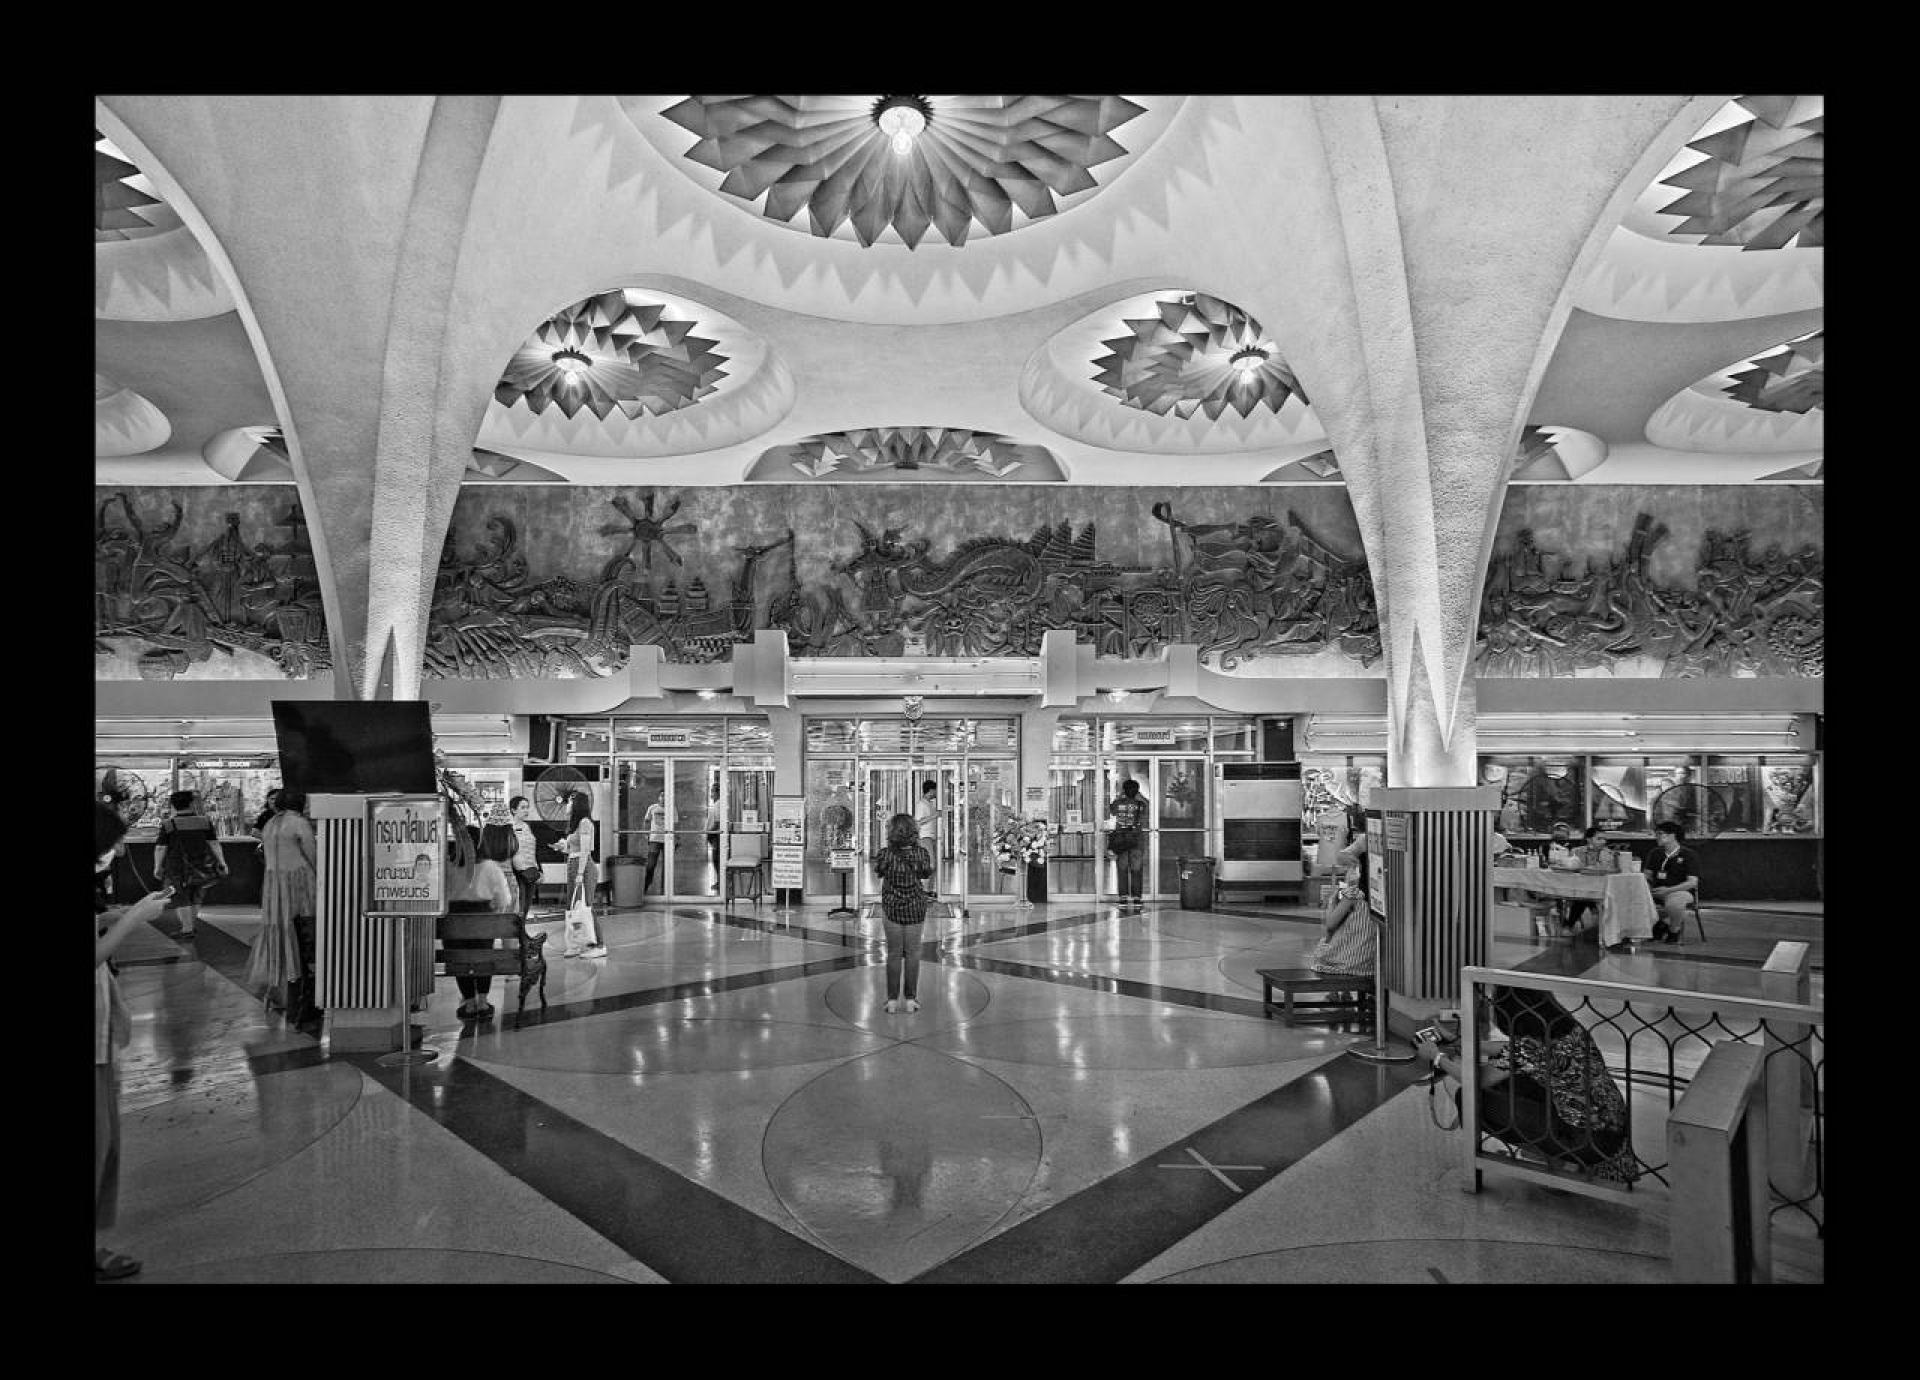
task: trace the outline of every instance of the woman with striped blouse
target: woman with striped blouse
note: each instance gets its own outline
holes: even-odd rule
[[[895,1013],[903,1007],[908,1014],[920,1009],[916,998],[921,928],[930,899],[920,882],[932,874],[932,861],[928,850],[921,846],[914,816],[899,812],[891,817],[887,831],[887,845],[874,858],[873,866],[882,883],[881,899],[887,946],[887,1013]],[[904,968],[904,999],[901,992]]]

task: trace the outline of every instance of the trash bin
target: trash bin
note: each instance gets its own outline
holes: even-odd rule
[[[1212,910],[1213,882],[1214,859],[1207,856],[1180,856],[1178,860],[1180,887],[1180,908],[1190,910]]]
[[[645,861],[637,856],[613,856],[609,861],[614,906],[625,908],[636,908],[644,905]]]

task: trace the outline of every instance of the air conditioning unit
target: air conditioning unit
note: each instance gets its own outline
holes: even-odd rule
[[[1218,804],[1220,860],[1216,877],[1222,887],[1251,891],[1270,887],[1277,891],[1298,892],[1303,883],[1301,821],[1303,800],[1300,763],[1296,762],[1226,763],[1217,768],[1216,797]]]

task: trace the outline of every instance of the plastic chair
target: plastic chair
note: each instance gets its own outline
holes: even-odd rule
[[[729,857],[725,869],[725,903],[730,904],[741,895],[750,896],[757,907],[762,901],[763,873],[766,860],[766,835],[761,833],[736,833],[731,836]]]

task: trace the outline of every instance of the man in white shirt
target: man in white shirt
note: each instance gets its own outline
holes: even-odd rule
[[[541,870],[537,857],[537,840],[529,822],[531,814],[531,802],[523,795],[513,797],[509,804],[510,823],[516,837],[516,850],[510,865],[519,885],[519,913],[523,923],[529,912],[535,889],[541,881]]]
[[[940,812],[938,800],[938,783],[930,778],[922,782],[920,801],[915,813],[915,823],[921,846],[925,848],[935,865],[934,877],[927,881],[925,888],[931,895],[937,895],[940,857],[938,846]]]

